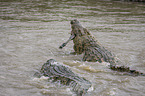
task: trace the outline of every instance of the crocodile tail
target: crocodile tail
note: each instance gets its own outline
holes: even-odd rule
[[[115,70],[113,71],[124,72],[129,75],[138,76],[145,76],[145,74],[135,70],[132,70],[128,67],[122,66],[110,65],[110,69]]]

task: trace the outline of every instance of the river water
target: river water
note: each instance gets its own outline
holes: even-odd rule
[[[104,0],[20,0],[1,0],[0,3],[0,47],[0,96],[75,96],[75,94],[71,91],[69,87],[63,86],[53,83],[47,82],[47,78],[40,78],[40,79],[33,77],[33,74],[39,70],[43,64],[49,59],[54,59],[58,62],[62,63],[66,65],[72,69],[72,71],[80,76],[85,78],[91,82],[92,86],[89,90],[87,96],[144,96],[145,92],[145,77],[140,76],[136,77],[124,75],[113,71],[108,68],[108,63],[86,62],[82,62],[82,55],[71,55],[70,52],[73,52],[73,43],[71,42],[65,47],[63,49],[59,49],[59,46],[69,38],[71,29],[70,24],[70,20],[74,19],[78,19],[84,27],[91,31],[94,37],[105,47],[110,50],[122,61],[124,65],[128,66],[132,69],[138,70],[141,72],[145,73],[145,4],[143,3],[128,2]]]

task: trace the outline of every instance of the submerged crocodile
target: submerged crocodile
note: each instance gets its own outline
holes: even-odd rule
[[[82,96],[87,93],[88,89],[91,87],[91,83],[89,81],[84,78],[80,77],[72,72],[69,68],[65,66],[60,64],[53,59],[48,60],[46,63],[43,64],[43,65],[40,71],[41,72],[37,72],[33,75],[38,77],[45,76],[49,77],[49,79],[53,82],[57,82],[58,80],[61,84],[69,86],[73,89],[71,90],[74,91],[77,95],[78,96]]]
[[[58,48],[62,49],[65,45],[66,46],[69,41],[73,40],[74,45],[73,47],[75,52],[73,53],[80,54],[84,53],[83,60],[84,61],[96,62],[97,61],[101,63],[102,62],[109,62],[110,64],[110,69],[114,70],[115,71],[125,72],[125,74],[133,75],[136,76],[141,75],[145,76],[145,74],[142,73],[135,70],[130,70],[130,68],[129,67],[121,66],[117,66],[118,62],[119,62],[113,54],[105,48],[96,40],[95,39],[87,29],[83,27],[82,26],[77,19],[75,19],[70,22],[71,23],[71,27],[72,29],[70,38]]]

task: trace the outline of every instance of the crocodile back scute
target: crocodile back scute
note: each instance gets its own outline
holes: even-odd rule
[[[73,89],[71,90],[74,91],[77,95],[78,96],[82,96],[82,95],[87,93],[88,89],[91,87],[91,83],[89,81],[82,77],[80,77],[71,71],[72,70],[67,67],[59,63],[52,59],[51,59],[49,60],[45,63],[43,65],[40,72],[45,76],[50,77],[50,78],[52,81],[53,82],[60,81],[61,84],[69,86]]]

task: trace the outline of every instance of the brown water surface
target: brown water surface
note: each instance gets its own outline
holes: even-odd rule
[[[127,2],[104,0],[22,0],[24,1],[16,0],[2,0],[0,3],[0,70],[0,96],[67,96],[75,96],[75,94],[71,92],[69,88],[65,86],[61,86],[58,84],[54,84],[47,82],[47,78],[43,78],[39,79],[33,77],[33,74],[41,68],[42,64],[46,62],[49,59],[54,59],[61,63],[63,63],[71,68],[74,72],[92,82],[92,86],[86,96],[144,96],[145,92],[145,77],[140,76],[136,77],[124,75],[115,72],[110,70],[107,63],[101,63],[82,62],[82,55],[69,55],[73,50],[73,43],[71,42],[62,50],[58,48],[59,46],[69,38],[71,29],[70,24],[70,20],[75,18],[79,20],[83,26],[90,30],[96,39],[103,45],[110,50],[127,66],[145,73],[145,5],[142,3]]]

